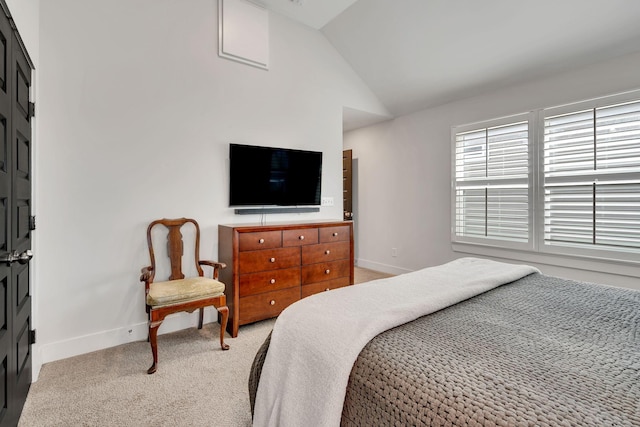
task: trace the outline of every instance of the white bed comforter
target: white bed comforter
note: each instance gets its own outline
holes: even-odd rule
[[[449,263],[390,278],[338,289],[306,298],[288,307],[279,317],[275,323],[268,352],[263,366],[256,397],[253,426],[258,427],[266,426],[292,427],[339,426],[349,375],[358,354],[371,339],[382,332],[538,271],[534,266],[515,265],[474,258],[462,258]]]

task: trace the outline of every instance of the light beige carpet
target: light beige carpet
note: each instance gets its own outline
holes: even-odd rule
[[[46,364],[42,367],[38,381],[32,384],[19,424],[20,427],[37,426],[214,426],[246,427],[251,425],[251,420],[247,384],[250,367],[256,352],[272,328],[275,318],[241,327],[237,338],[226,338],[232,349],[222,352],[217,338],[217,323],[205,325],[201,331],[194,328],[158,336],[159,368],[155,374],[147,376],[146,371],[152,361],[149,342],[141,341]],[[355,282],[360,283],[390,275],[356,267]]]

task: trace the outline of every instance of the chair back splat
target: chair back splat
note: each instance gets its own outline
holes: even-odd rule
[[[152,234],[152,230],[156,225],[161,224],[165,226],[168,230],[167,235],[167,253],[169,257],[171,269],[171,273],[169,280],[183,279],[185,276],[182,270],[182,257],[184,254],[184,247],[183,236],[181,230],[185,224],[190,223],[195,227],[195,238],[194,253],[195,267],[199,275],[203,276],[203,271],[198,262],[199,255],[200,233],[199,225],[194,219],[182,218],[180,219],[164,219],[153,221],[149,226],[147,230],[147,241],[150,253],[151,264],[155,269],[155,258],[153,249]]]
[[[192,312],[199,309],[199,319],[198,328],[202,327],[204,306],[214,306],[219,313],[220,327],[220,342],[222,350],[226,350],[230,347],[224,343],[224,334],[228,318],[228,309],[226,305],[225,285],[217,280],[220,269],[225,268],[225,264],[213,261],[199,260],[200,226],[194,219],[181,218],[179,219],[161,219],[151,222],[147,229],[147,240],[151,265],[147,267],[142,268],[140,280],[145,283],[146,309],[149,316],[149,340],[151,344],[153,357],[153,365],[146,371],[151,374],[157,370],[157,337],[158,329],[166,315],[181,311]],[[157,270],[155,253],[153,247],[152,231],[156,225],[163,225],[167,230],[167,253],[170,263],[171,272],[168,280],[163,282],[154,282]],[[184,253],[184,243],[181,228],[188,223],[192,224],[195,228],[194,257],[198,277],[185,279],[182,267],[182,260]],[[203,265],[213,268],[212,278],[204,278]]]

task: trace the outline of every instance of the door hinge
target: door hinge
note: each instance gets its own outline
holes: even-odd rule
[[[35,329],[29,331],[29,344],[35,344],[36,342],[36,331]]]
[[[34,216],[30,216],[29,219],[29,229],[32,231],[36,229],[36,217]]]
[[[35,116],[35,103],[31,102],[29,102],[28,107],[29,111],[28,112],[30,118],[36,117]]]

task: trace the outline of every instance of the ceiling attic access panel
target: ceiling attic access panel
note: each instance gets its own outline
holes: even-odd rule
[[[268,12],[264,7],[246,0],[218,0],[219,36],[219,56],[228,59],[267,70],[269,57],[269,35]]]

